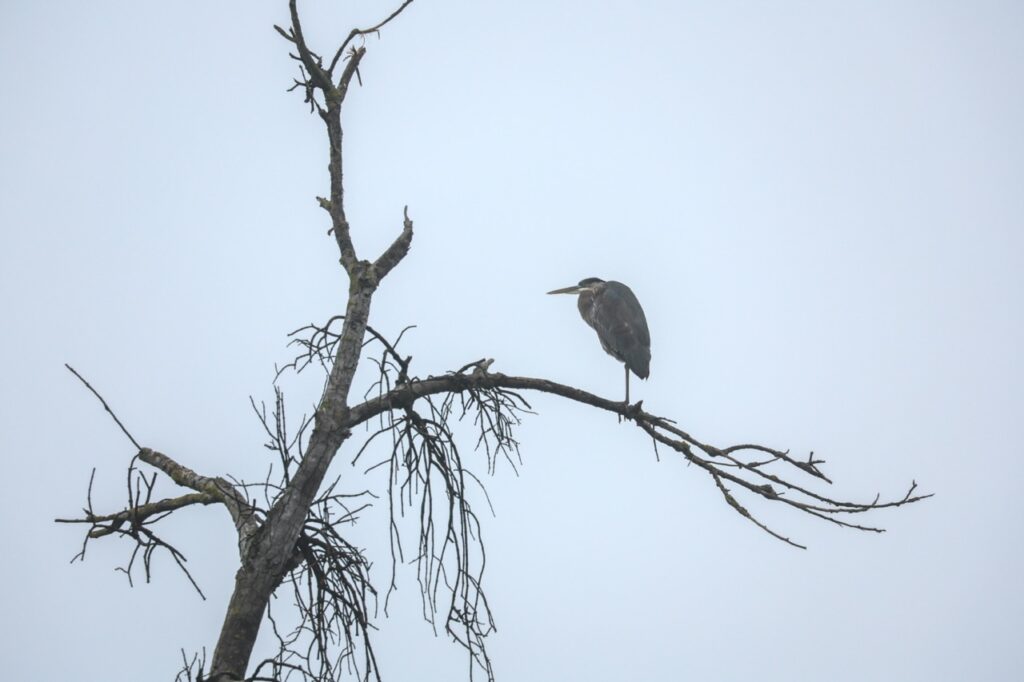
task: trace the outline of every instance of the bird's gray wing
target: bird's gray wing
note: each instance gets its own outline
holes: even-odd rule
[[[650,352],[650,337],[645,315],[639,301],[628,287],[619,283],[611,282],[597,295],[592,312],[592,325],[597,332],[603,348],[615,357],[622,361],[639,377],[647,378],[649,374]]]

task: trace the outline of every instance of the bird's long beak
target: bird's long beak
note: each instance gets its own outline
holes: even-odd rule
[[[572,286],[547,292],[549,295],[554,294],[578,294],[582,290],[579,285]]]

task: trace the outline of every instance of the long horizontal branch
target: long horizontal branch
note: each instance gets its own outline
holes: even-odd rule
[[[724,458],[738,464],[731,454],[738,450],[757,450],[800,469],[811,476],[830,482],[816,467],[820,460],[799,461],[792,458],[785,452],[753,444],[747,444],[721,449],[702,442],[677,427],[669,420],[644,411],[641,402],[631,405],[607,399],[577,388],[544,379],[512,376],[480,370],[480,363],[473,363],[466,368],[478,367],[473,373],[458,372],[405,383],[389,392],[353,407],[349,415],[349,427],[358,425],[390,409],[407,407],[420,397],[447,392],[459,392],[474,388],[502,388],[518,390],[534,390],[556,395],[630,418],[639,424],[646,424],[662,429],[699,448],[711,456]]]
[[[169,498],[128,508],[121,511],[109,514],[97,515],[87,511],[83,518],[67,519],[54,519],[58,523],[72,524],[77,523],[88,523],[94,526],[88,533],[90,538],[98,538],[115,533],[127,523],[141,523],[154,516],[172,512],[178,509],[198,504],[205,505],[222,502],[219,497],[205,492],[197,492],[187,494],[174,498]]]
[[[630,405],[620,401],[612,401],[574,387],[539,378],[511,376],[486,371],[491,361],[479,361],[450,374],[403,382],[384,394],[352,407],[348,415],[347,426],[351,428],[387,411],[409,409],[416,400],[438,394],[480,391],[510,391],[533,390],[558,396],[620,415],[632,421],[658,444],[666,445],[710,475],[732,508],[766,532],[793,546],[803,547],[769,528],[737,501],[724,484],[733,484],[764,500],[777,502],[840,526],[866,531],[883,532],[881,528],[856,524],[838,517],[909,504],[925,499],[931,495],[915,495],[917,484],[913,482],[902,497],[882,501],[878,495],[871,502],[848,502],[815,492],[780,475],[764,470],[770,464],[791,467],[826,484],[832,483],[817,467],[824,461],[814,459],[813,454],[804,461],[793,458],[786,452],[755,444],[746,444],[720,448],[701,442],[679,428],[671,420],[643,411],[642,402]],[[759,462],[740,457],[741,453],[761,457]]]
[[[473,372],[459,372],[418,380],[411,380],[382,395],[352,407],[349,412],[346,425],[351,428],[392,409],[409,407],[419,398],[443,393],[460,392],[472,389],[494,389],[533,390],[553,394],[625,416],[638,415],[658,419],[638,409],[642,402],[630,407],[619,401],[612,401],[574,387],[543,379],[527,377],[520,377],[482,371],[478,369]],[[475,362],[467,368],[476,366]]]

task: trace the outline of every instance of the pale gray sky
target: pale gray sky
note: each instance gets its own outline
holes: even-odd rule
[[[811,546],[807,552],[785,547],[731,512],[706,477],[667,455],[656,463],[648,438],[606,415],[542,395],[520,432],[525,463],[518,478],[505,466],[488,483],[497,518],[484,517],[488,592],[499,630],[489,641],[499,680],[1008,680],[1022,669],[1024,517],[1021,513],[1024,305],[1024,6],[1015,2],[418,2],[369,48],[346,110],[348,207],[358,248],[372,255],[394,238],[406,203],[418,228],[412,252],[376,297],[371,323],[388,334],[416,323],[404,342],[419,374],[439,373],[487,355],[502,372],[552,378],[612,397],[621,394],[621,367],[604,353],[569,301],[543,295],[589,275],[626,281],[644,303],[653,336],[652,375],[634,394],[700,438],[722,445],[750,440],[822,456],[841,496],[899,495],[914,477],[935,499],[879,518],[888,534],[856,534],[753,505],[774,526]],[[184,649],[213,646],[237,562],[228,515],[217,509],[187,510],[164,524],[210,599],[200,602],[169,560],[158,561],[154,583],[130,589],[117,567],[130,547],[110,539],[92,544],[86,564],[67,565],[82,540],[78,530],[51,523],[81,508],[90,471],[96,465],[95,506],[108,510],[122,503],[129,444],[61,365],[71,362],[100,388],[138,438],[204,473],[260,477],[268,461],[247,397],[270,398],[273,364],[287,360],[286,331],[341,310],[346,286],[324,215],[312,198],[327,191],[323,127],[286,88],[295,70],[271,24],[286,22],[286,2],[82,3],[65,1],[0,6],[0,285],[4,314],[1,428],[5,473],[0,651],[10,680],[170,680]],[[403,572],[393,618],[378,618],[378,655],[387,680],[462,680],[464,654],[417,619],[415,574]],[[353,24],[375,21],[391,3],[305,2],[309,40],[326,52]],[[381,508],[352,536],[367,547],[381,583],[388,565]],[[355,490],[366,486],[344,451],[335,468]],[[311,398],[294,386],[294,410]]]

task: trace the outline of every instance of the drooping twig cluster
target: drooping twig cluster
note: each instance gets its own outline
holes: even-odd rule
[[[416,519],[416,546],[412,555],[426,620],[436,628],[441,613],[445,631],[469,652],[473,664],[492,679],[493,671],[484,640],[495,628],[482,584],[486,556],[479,519],[471,505],[470,482],[487,498],[483,483],[465,464],[451,425],[470,416],[477,430],[476,449],[485,451],[488,470],[493,472],[499,455],[514,467],[520,453],[512,430],[529,406],[519,393],[496,386],[424,397],[420,408],[410,405],[378,413],[375,426],[352,459],[356,464],[373,443],[384,436],[390,443],[386,457],[367,466],[366,472],[387,467],[391,544],[391,581],[385,600],[385,608],[395,586],[397,566],[406,562],[407,549],[402,539],[401,520],[411,513]],[[365,394],[378,400],[418,379],[410,374],[411,356],[402,356],[397,349],[407,327],[393,343],[370,326],[364,350],[379,372]],[[338,315],[322,325],[310,324],[292,333],[292,344],[300,348],[298,356],[287,366],[299,371],[316,363],[328,370],[339,335],[331,328],[343,319]],[[485,372],[490,361],[478,361],[461,368],[456,374]],[[379,358],[366,351],[371,344],[380,346]]]
[[[804,460],[793,459],[788,452],[753,444],[743,444],[721,449],[699,441],[676,427],[670,420],[654,416],[638,409],[630,416],[656,442],[668,446],[709,474],[726,501],[735,511],[775,538],[802,549],[806,547],[774,531],[743,506],[725,484],[730,483],[764,500],[780,503],[796,510],[841,526],[864,531],[884,532],[882,528],[854,523],[845,519],[853,515],[890,507],[896,507],[924,499],[932,495],[913,495],[918,485],[913,481],[903,497],[882,501],[880,493],[871,502],[848,502],[813,491],[805,484],[796,483],[790,476],[795,470],[827,484],[832,483],[818,467],[824,460],[814,458],[813,452]]]
[[[122,511],[108,514],[96,514],[93,509],[92,492],[95,475],[95,468],[90,476],[86,505],[81,518],[55,519],[57,523],[74,524],[87,524],[89,528],[85,535],[81,549],[71,561],[84,561],[89,540],[114,535],[129,538],[134,542],[128,561],[116,569],[125,574],[130,584],[134,585],[134,576],[140,558],[145,582],[151,582],[153,556],[160,550],[164,550],[174,561],[200,596],[205,599],[203,592],[186,566],[187,558],[176,548],[157,534],[151,527],[156,523],[178,509],[196,504],[206,505],[218,501],[211,495],[199,492],[157,501],[152,500],[156,478],[155,472],[149,478],[136,467],[137,456],[130,461],[127,473],[128,502]]]
[[[202,591],[185,565],[186,557],[177,549],[154,532],[151,526],[177,509],[197,504],[207,505],[218,500],[215,496],[204,492],[199,492],[157,501],[152,500],[157,473],[147,478],[135,465],[140,456],[145,462],[148,456],[102,396],[82,375],[66,363],[66,368],[96,397],[123,433],[140,452],[130,462],[126,473],[127,503],[123,511],[98,516],[93,510],[92,491],[95,475],[95,468],[91,471],[83,517],[73,519],[55,519],[59,523],[89,525],[80,551],[71,560],[84,561],[89,540],[113,534],[131,538],[135,543],[127,563],[117,569],[126,575],[130,585],[134,585],[133,574],[140,556],[146,582],[150,581],[152,574],[152,559],[157,551],[163,549],[169,554],[201,597],[205,599]]]
[[[273,679],[332,680],[341,679],[343,673],[351,673],[358,679],[381,679],[370,636],[371,602],[375,603],[376,593],[369,576],[369,562],[360,549],[347,542],[339,532],[339,527],[356,522],[358,513],[370,505],[366,502],[350,510],[349,502],[358,496],[337,494],[333,484],[316,502],[297,545],[296,567],[284,578],[283,585],[291,586],[293,606],[280,622],[269,606],[268,615],[278,646],[277,652],[257,665],[254,675],[269,669]],[[289,628],[282,623],[296,620]]]
[[[369,562],[360,549],[347,542],[338,531],[341,526],[355,523],[359,514],[371,504],[365,499],[377,497],[368,491],[351,494],[338,492],[340,480],[336,478],[312,504],[295,549],[295,556],[282,583],[292,588],[292,604],[298,621],[287,627],[273,616],[272,606],[268,605],[268,614],[278,646],[278,652],[258,664],[253,675],[257,677],[269,671],[270,679],[332,680],[340,678],[343,671],[354,671],[358,679],[379,679],[379,671],[369,636],[371,603],[375,602],[376,592],[369,579]],[[286,489],[305,445],[303,436],[311,421],[303,416],[296,434],[289,433],[283,391],[274,380],[275,403],[269,416],[265,404],[250,402],[268,438],[264,448],[276,454],[280,467],[275,481],[271,475],[272,467],[264,481],[257,483],[236,483],[240,487],[261,493],[268,508],[273,506]],[[287,367],[300,368],[305,365],[290,364],[275,373],[278,380]]]

